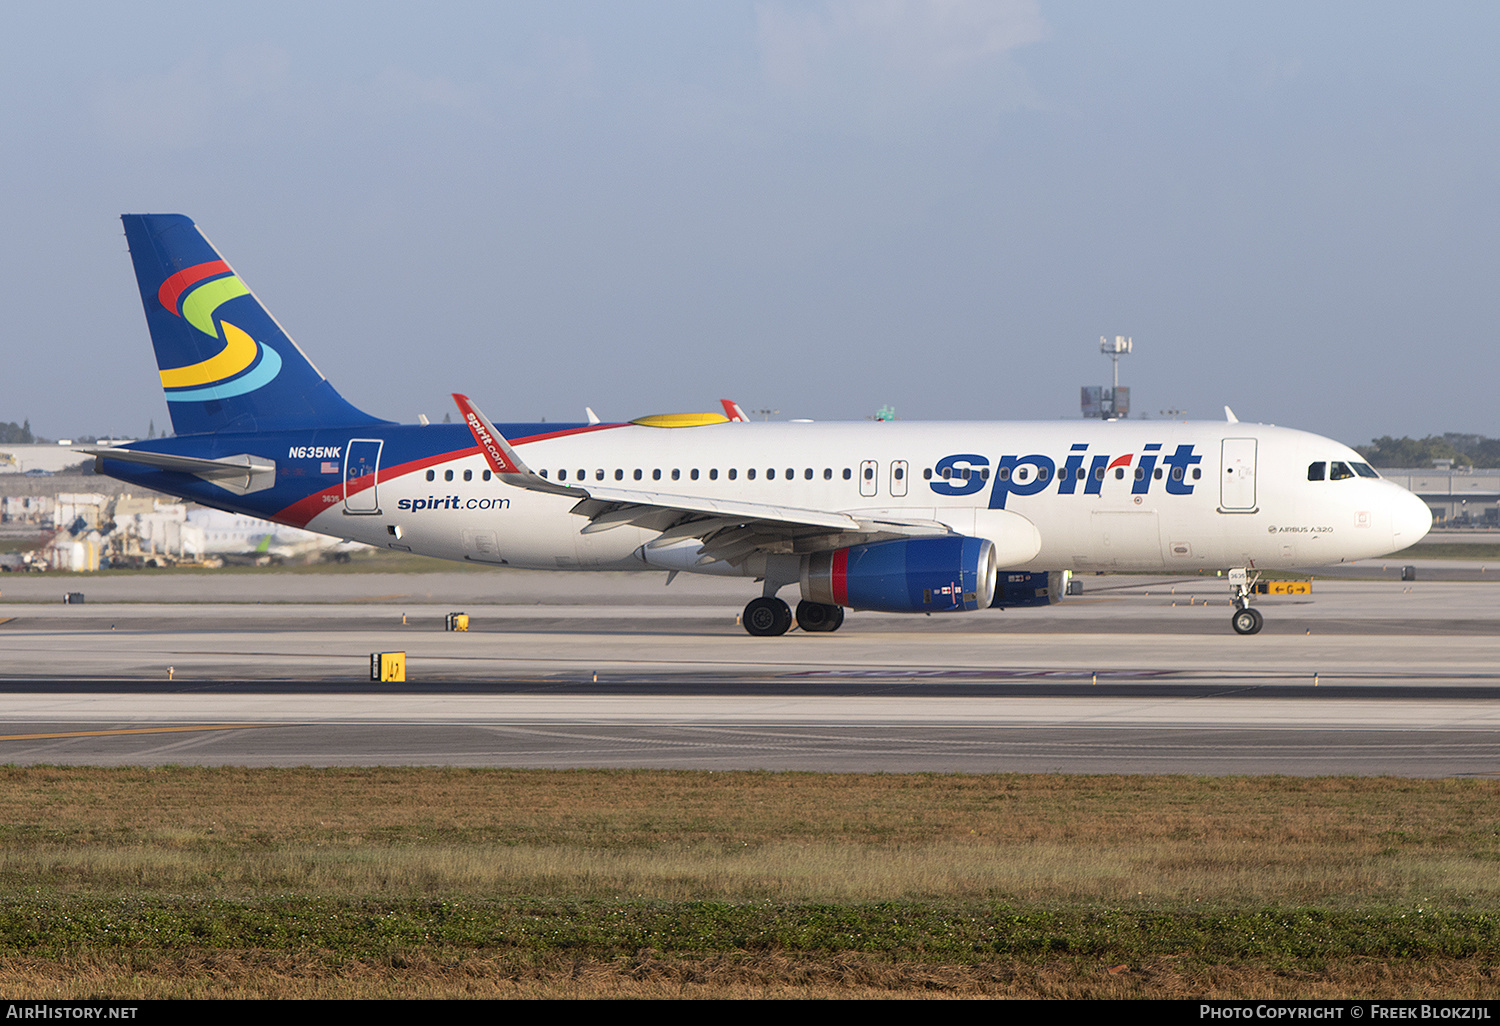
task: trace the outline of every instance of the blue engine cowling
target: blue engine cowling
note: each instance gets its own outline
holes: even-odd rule
[[[1059,602],[1065,593],[1070,571],[1037,571],[1031,572],[1007,571],[1000,573],[991,608],[1043,606]]]
[[[801,593],[805,600],[859,609],[902,613],[963,611],[987,608],[994,598],[998,571],[993,544],[985,539],[953,535],[940,537],[905,539],[857,546],[809,555],[802,560]]]

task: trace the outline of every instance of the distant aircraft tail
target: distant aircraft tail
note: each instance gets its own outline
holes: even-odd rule
[[[351,406],[310,362],[191,221],[179,214],[130,214],[122,217],[175,433],[180,435],[219,432],[255,432],[386,423]]]

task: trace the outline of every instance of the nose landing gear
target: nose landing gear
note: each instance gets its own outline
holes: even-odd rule
[[[1232,603],[1235,608],[1231,621],[1234,631],[1241,635],[1252,635],[1258,633],[1263,625],[1262,613],[1250,606],[1250,596],[1254,585],[1259,578],[1259,572],[1252,579],[1245,568],[1232,568],[1228,573],[1231,589]]]

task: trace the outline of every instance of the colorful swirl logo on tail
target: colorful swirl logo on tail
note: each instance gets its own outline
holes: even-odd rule
[[[249,290],[221,259],[186,268],[169,277],[159,288],[158,299],[164,308],[207,335],[224,342],[223,348],[212,357],[194,364],[160,371],[160,376],[168,401],[198,401],[229,398],[256,390],[273,380],[281,370],[282,360],[274,350],[252,338],[248,333],[224,319],[215,324],[214,313],[219,307],[233,299],[249,294]]]

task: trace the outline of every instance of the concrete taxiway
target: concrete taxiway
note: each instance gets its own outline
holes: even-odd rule
[[[661,575],[551,575],[518,573],[151,575],[0,580],[0,761],[16,763],[310,765],[617,766],[892,771],[1026,771],[1453,775],[1500,773],[1500,576],[1479,564],[1423,564],[1414,583],[1376,562],[1362,579],[1318,581],[1311,596],[1261,600],[1267,628],[1248,639],[1230,632],[1226,586],[1210,578],[1087,577],[1084,594],[1053,607],[928,618],[853,613],[839,633],[753,640],[734,624],[747,592],[745,583],[695,579],[661,588]],[[406,684],[370,684],[369,655],[382,650],[407,653]],[[469,633],[442,631],[444,612],[469,612]],[[61,605],[61,593],[87,588],[85,605]]]

